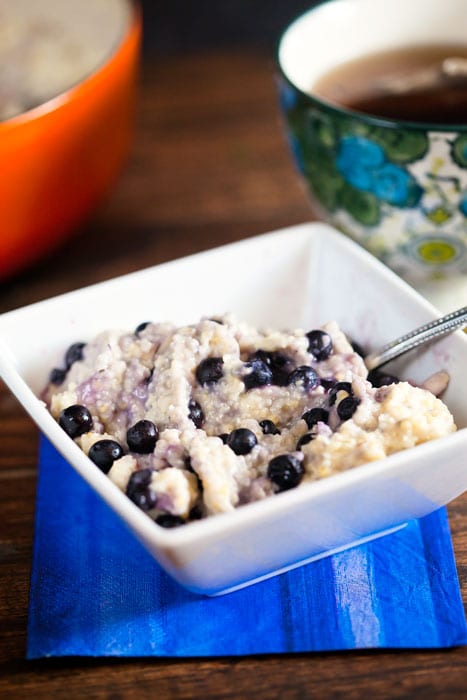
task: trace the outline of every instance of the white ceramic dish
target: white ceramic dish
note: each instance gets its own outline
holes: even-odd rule
[[[465,367],[467,363],[467,336],[458,332],[400,361],[395,368],[401,376],[420,381],[439,368],[447,369],[452,380],[444,398],[454,415],[459,431],[449,436],[394,455],[386,459],[244,506],[236,511],[167,531],[157,525],[124,496],[64,433],[37,397],[46,383],[50,368],[58,364],[70,342],[90,340],[98,331],[108,328],[133,328],[143,320],[170,320],[176,323],[196,322],[200,316],[232,311],[241,318],[261,326],[310,328],[334,318],[353,339],[375,347],[438,315],[433,307],[369,254],[325,224],[304,224],[138,272],[7,313],[0,317],[0,375],[45,434],[73,466],[121,518],[158,561],[179,583],[194,591],[210,595],[223,593],[375,537],[402,526],[409,519],[424,516],[467,490],[467,402],[465,388]]]

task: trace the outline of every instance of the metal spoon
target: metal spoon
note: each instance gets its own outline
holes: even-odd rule
[[[426,324],[386,344],[382,347],[366,356],[364,360],[366,367],[370,370],[378,368],[399,356],[425,343],[445,335],[457,329],[467,325],[467,306],[448,314],[436,320]]]
[[[402,93],[430,88],[440,83],[446,82],[464,84],[467,78],[467,59],[460,57],[452,56],[445,59],[438,65],[428,66],[412,73],[408,74],[394,75],[379,81],[378,88],[387,92]]]

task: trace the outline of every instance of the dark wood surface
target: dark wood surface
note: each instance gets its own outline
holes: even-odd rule
[[[292,167],[278,114],[273,77],[273,59],[266,55],[245,52],[190,56],[160,60],[144,67],[135,139],[125,171],[105,204],[101,206],[92,221],[50,258],[23,275],[0,285],[0,312],[166,260],[313,218],[304,191]],[[311,654],[204,660],[163,660],[53,659],[30,662],[25,660],[28,590],[32,547],[38,431],[4,386],[0,386],[0,697],[5,698],[146,698],[241,698],[253,695],[258,698],[458,698],[467,697],[467,648],[442,651],[384,651],[331,654]],[[452,533],[464,603],[467,599],[467,495],[449,506]]]

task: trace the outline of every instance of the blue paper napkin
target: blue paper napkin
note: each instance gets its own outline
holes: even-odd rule
[[[405,529],[381,539],[316,562],[226,596],[208,599],[186,591],[168,577],[121,523],[117,517],[44,439],[41,446],[27,654],[29,658],[72,655],[95,656],[160,656],[181,657],[239,655],[387,647],[400,648],[448,647],[467,643],[467,630],[445,508],[421,520],[410,522]]]

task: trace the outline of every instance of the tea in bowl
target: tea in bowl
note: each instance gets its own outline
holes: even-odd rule
[[[330,0],[309,10],[290,25],[281,38],[278,51],[280,96],[289,140],[298,169],[303,174],[317,214],[350,236],[416,286],[455,284],[467,292],[467,55],[464,27],[467,20],[467,4],[462,0],[412,0],[409,4],[403,0]]]

